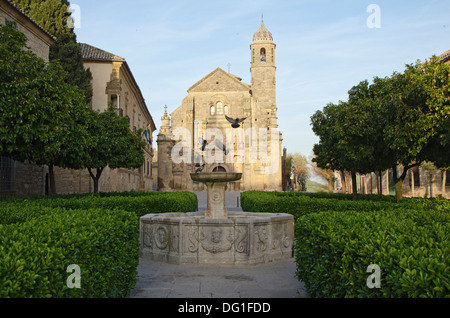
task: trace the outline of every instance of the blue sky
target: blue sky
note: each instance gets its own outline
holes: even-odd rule
[[[253,35],[261,25],[261,14],[264,14],[264,24],[272,33],[277,46],[276,56],[277,72],[277,101],[280,130],[283,134],[283,145],[291,153],[299,152],[307,156],[312,155],[312,146],[319,141],[311,130],[310,117],[329,103],[336,103],[340,100],[347,100],[347,92],[353,86],[366,79],[370,81],[376,76],[382,77],[391,75],[395,71],[402,72],[406,64],[441,54],[450,49],[450,0],[398,0],[392,1],[338,0],[256,1],[252,0],[202,1],[184,1],[174,0],[162,1],[72,0],[72,4],[79,6],[80,28],[76,29],[78,41],[89,44],[118,55],[126,59],[141,89],[150,112],[159,129],[165,104],[171,112],[181,105],[189,87],[218,67],[228,71],[227,64],[231,63],[231,73],[241,77],[245,83],[251,83],[250,72],[250,45]],[[368,28],[367,21],[374,12],[366,12],[370,4],[377,4],[380,10],[380,28]]]

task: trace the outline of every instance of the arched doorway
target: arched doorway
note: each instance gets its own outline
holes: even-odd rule
[[[216,166],[213,170],[212,172],[221,172],[225,173],[227,172],[225,168],[221,166]]]

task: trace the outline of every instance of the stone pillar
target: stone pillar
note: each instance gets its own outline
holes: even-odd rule
[[[170,118],[167,112],[167,106],[166,104],[164,115],[161,119],[162,119],[162,124],[160,129],[160,133],[157,138],[158,150],[158,187],[159,191],[168,191],[173,190],[174,181],[173,172],[173,165],[171,156],[171,152],[175,142],[172,138],[170,122]]]
[[[225,188],[228,182],[206,182],[207,190],[207,207],[205,213],[205,219],[224,219],[228,218],[228,212],[225,206]]]
[[[158,187],[159,191],[168,191],[173,189],[173,185],[174,181],[173,176],[173,167],[171,157],[171,152],[175,142],[171,139],[164,135],[159,134],[157,139],[158,149]]]

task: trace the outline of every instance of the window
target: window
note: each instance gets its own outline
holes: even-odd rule
[[[224,107],[222,102],[217,102],[216,107],[216,111],[217,115],[223,115],[224,113]]]
[[[115,110],[118,106],[118,95],[114,94],[115,95],[110,95],[110,106],[112,106]]]
[[[229,115],[229,107],[228,106],[224,106],[224,111],[225,115]]]
[[[213,106],[210,107],[210,112],[211,116],[215,115],[215,107]]]
[[[414,187],[420,187],[420,172],[419,167],[416,167],[412,169],[412,172],[414,180]],[[412,186],[412,181],[410,177],[409,184],[411,188]]]
[[[263,63],[267,62],[266,61],[266,52],[265,48],[261,48],[260,55],[260,61]]]

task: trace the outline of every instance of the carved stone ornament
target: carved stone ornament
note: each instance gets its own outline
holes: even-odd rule
[[[231,249],[234,241],[232,229],[225,229],[221,227],[212,227],[210,228],[205,228],[201,231],[200,235],[200,239],[203,249],[213,254],[225,252]]]
[[[154,235],[155,241],[155,243],[158,248],[158,249],[163,250],[167,248],[168,244],[168,237],[169,239],[168,233],[168,229],[164,226],[159,226],[155,231]]]

